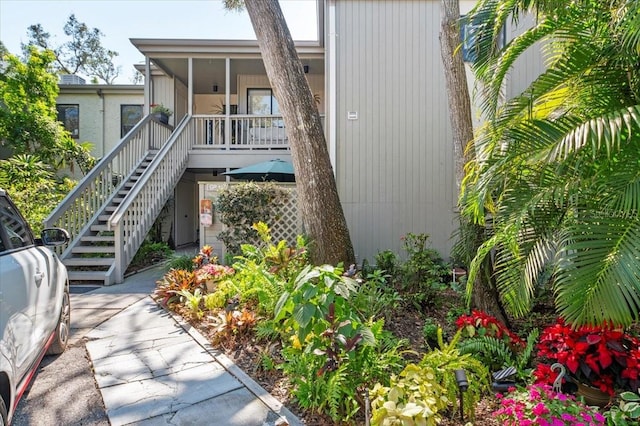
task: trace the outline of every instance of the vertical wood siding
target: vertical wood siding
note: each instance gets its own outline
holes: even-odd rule
[[[452,144],[439,40],[440,9],[438,1],[402,0],[356,0],[337,3],[337,182],[358,260],[373,261],[376,253],[386,249],[402,252],[401,236],[409,232],[430,234],[433,245],[446,259],[452,243],[451,236],[457,220],[454,214],[456,199]],[[347,120],[348,112],[357,112],[358,120]]]

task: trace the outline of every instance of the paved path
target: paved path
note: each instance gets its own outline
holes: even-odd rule
[[[214,350],[196,330],[175,318],[155,303],[149,296],[162,272],[157,268],[129,277],[124,283],[87,292],[72,295],[72,347],[84,342],[95,372],[95,378],[111,425],[206,425],[239,426],[303,425],[298,419],[225,356]]]

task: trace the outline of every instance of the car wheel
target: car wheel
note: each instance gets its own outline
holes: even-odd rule
[[[68,342],[70,327],[70,299],[68,291],[65,290],[60,314],[58,324],[55,331],[55,336],[51,345],[47,351],[47,355],[56,355],[64,352]]]
[[[7,426],[8,424],[8,416],[6,406],[3,399],[0,396],[0,415],[2,422],[2,426]]]

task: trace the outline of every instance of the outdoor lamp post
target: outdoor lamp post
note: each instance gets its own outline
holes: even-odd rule
[[[462,369],[458,369],[454,371],[457,384],[460,391],[460,397],[459,395],[460,403],[460,417],[462,422],[464,421],[463,402],[463,393],[467,390],[469,385],[467,377],[465,371]]]

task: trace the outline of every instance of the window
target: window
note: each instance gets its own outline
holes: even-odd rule
[[[280,113],[278,103],[273,94],[272,89],[269,88],[265,89],[247,89],[247,96],[248,114],[253,115],[279,115]],[[259,118],[252,120],[251,127],[277,127],[282,128],[284,127],[284,123],[282,119],[276,119],[266,117],[268,118]]]
[[[121,105],[121,137],[123,137],[142,119],[143,111],[143,105]]]
[[[66,130],[71,134],[72,138],[77,139],[79,138],[79,104],[58,104],[57,107],[57,120],[61,122]]]
[[[10,248],[17,248],[30,246],[34,244],[33,238],[30,230],[27,224],[19,213],[9,201],[4,197],[0,197],[0,226],[4,229],[9,247]],[[0,229],[0,238],[2,238],[2,232]]]
[[[278,104],[271,89],[248,89],[247,96],[248,114],[257,115],[276,115],[280,113]]]
[[[478,43],[477,38],[483,34],[479,32],[483,25],[482,21],[476,20],[472,21],[470,17],[466,15],[462,15],[460,21],[460,34],[462,45],[462,49],[463,61],[472,63],[476,61],[477,55],[477,45]],[[498,40],[498,48],[502,49],[505,43],[506,31],[504,27],[503,27]]]

